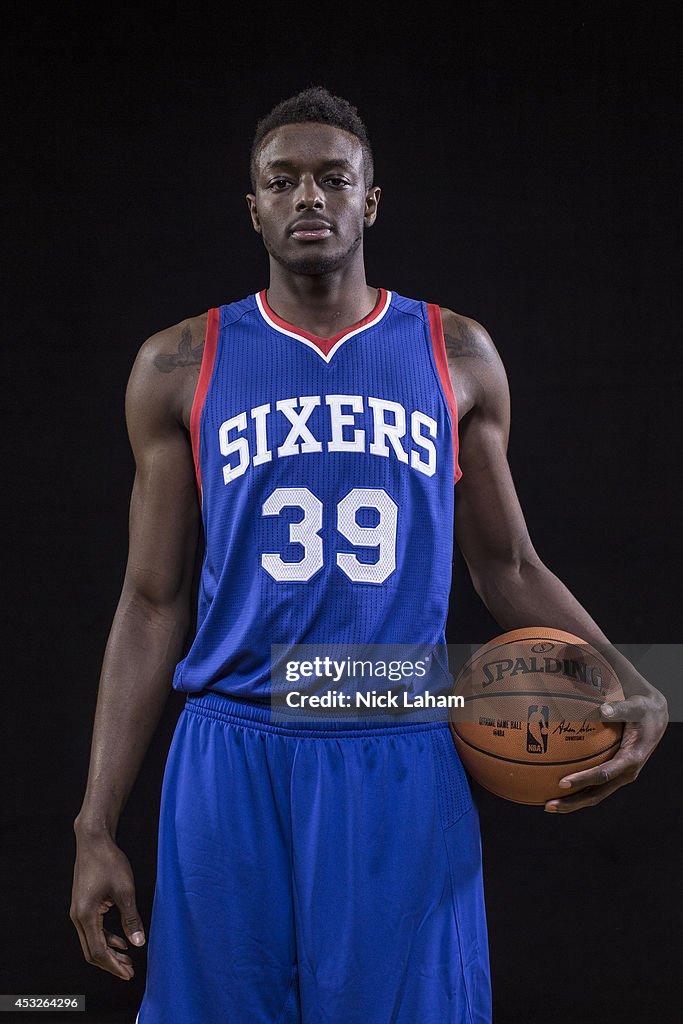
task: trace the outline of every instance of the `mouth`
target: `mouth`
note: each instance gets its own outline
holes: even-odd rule
[[[328,237],[333,233],[331,225],[324,221],[318,220],[298,221],[290,230],[292,237],[301,240],[319,240]]]

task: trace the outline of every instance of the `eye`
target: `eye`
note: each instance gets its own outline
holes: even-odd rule
[[[346,179],[340,176],[333,175],[327,178],[326,181],[328,183],[334,188],[342,189],[349,186],[350,182]]]
[[[276,192],[284,191],[286,187],[290,184],[289,180],[284,178],[277,178],[270,181],[267,187],[272,190]]]

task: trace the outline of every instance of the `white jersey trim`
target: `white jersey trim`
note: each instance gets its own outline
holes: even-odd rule
[[[254,294],[257,305],[262,317],[269,326],[280,333],[300,341],[314,351],[325,361],[329,363],[336,351],[350,338],[373,327],[380,322],[387,312],[390,306],[392,298],[392,292],[387,290],[384,303],[378,310],[373,319],[362,325],[344,332],[327,354],[322,351],[315,342],[294,330],[288,329],[275,322],[269,315],[264,306],[259,293]]]

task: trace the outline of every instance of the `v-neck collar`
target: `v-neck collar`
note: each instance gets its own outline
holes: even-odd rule
[[[268,305],[265,289],[255,295],[257,306],[261,315],[268,325],[277,331],[298,340],[314,350],[328,363],[336,351],[351,337],[374,326],[384,317],[390,306],[392,293],[380,287],[378,301],[373,309],[364,319],[329,338],[323,338],[290,324],[275,313]]]

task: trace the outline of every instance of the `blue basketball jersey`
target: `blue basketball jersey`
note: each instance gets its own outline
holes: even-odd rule
[[[265,291],[209,311],[204,355],[191,417],[191,435],[206,544],[200,583],[196,636],[187,655],[176,667],[173,686],[186,693],[210,689],[241,701],[266,702],[270,696],[271,644],[444,644],[452,566],[454,484],[460,478],[456,404],[449,376],[439,307],[382,290],[370,316],[326,340],[286,323],[269,307]]]

